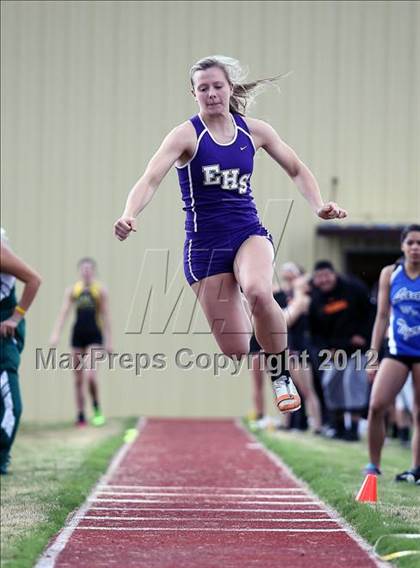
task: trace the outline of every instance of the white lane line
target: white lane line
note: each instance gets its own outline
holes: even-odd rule
[[[248,519],[228,518],[224,517],[220,518],[214,517],[195,517],[191,518],[179,517],[166,517],[162,516],[154,517],[140,517],[136,516],[132,517],[124,516],[107,516],[85,515],[81,520],[89,519],[94,520],[140,521],[150,521],[154,520],[164,522],[180,521],[187,522],[197,521],[212,522],[218,521],[223,522],[247,523],[260,522],[275,522],[290,523],[295,522],[299,523],[308,522],[329,523],[328,522],[337,524],[335,520],[330,518],[325,519],[303,518],[287,518],[252,518]]]
[[[157,499],[153,500],[141,499],[128,499],[122,498],[118,499],[110,498],[99,498],[93,497],[89,500],[92,502],[108,502],[131,503],[152,503],[173,504],[175,500],[161,500]],[[284,504],[289,505],[291,504],[298,505],[305,504],[303,505],[312,504],[318,504],[321,502],[312,500],[308,501],[301,501],[298,503],[291,501],[269,501],[271,502],[263,501],[238,501],[223,501],[227,504],[236,504],[241,505],[252,504],[269,505]]]
[[[307,499],[307,495],[274,494],[270,495],[256,494],[257,495],[229,494],[219,494],[215,495],[209,492],[210,493],[150,493],[131,491],[98,490],[97,495],[106,495],[123,496],[128,495],[150,497],[158,496],[169,497],[183,497],[192,498],[201,497],[215,499],[230,499],[228,498],[243,500],[255,498],[262,499],[280,499],[289,498],[292,500],[303,499]]]
[[[154,486],[132,485],[119,485],[111,484],[103,485],[98,485],[98,489],[104,488],[129,489],[151,491],[157,490],[180,491],[205,491],[207,490],[213,493],[221,491],[226,492],[248,491],[255,492],[268,492],[277,491],[286,492],[296,492],[305,493],[305,489],[294,487],[255,487],[251,488],[239,487],[222,487],[200,486]]]
[[[258,509],[236,508],[166,508],[158,507],[160,508],[142,507],[98,507],[92,506],[89,511],[97,510],[100,511],[143,511],[141,512],[150,511],[183,511],[190,512],[194,511],[199,512],[242,512],[276,513],[280,512],[285,513],[311,513],[327,515],[329,514],[323,509],[288,509],[290,508],[282,509]]]
[[[78,525],[81,519],[86,513],[90,507],[92,496],[96,493],[98,485],[104,486],[112,477],[122,461],[134,441],[124,443],[112,460],[110,465],[106,472],[101,478],[95,486],[90,494],[80,508],[76,510],[72,517],[67,521],[65,526],[51,544],[44,552],[36,564],[34,568],[51,568],[54,566],[58,556],[65,547],[74,531],[78,529]],[[146,423],[146,419],[143,418],[138,421],[137,426],[139,436]]]
[[[288,532],[293,533],[297,532],[302,533],[320,533],[347,532],[344,528],[333,529],[309,528],[302,529],[296,528],[287,529],[285,528],[246,528],[242,529],[238,528],[204,528],[200,527],[194,528],[185,528],[183,527],[171,528],[135,527],[107,527],[85,526],[77,526],[74,530],[86,530],[109,531],[171,531],[178,532],[182,531],[189,532]]]
[[[362,550],[364,550],[371,561],[378,567],[386,567],[391,565],[378,560],[371,546],[358,535],[352,527],[331,507],[324,502],[319,502],[331,518],[335,519],[339,525],[343,527],[343,531],[348,534],[350,538],[356,542]],[[261,450],[279,470],[280,475],[284,476],[284,472],[295,482],[297,486],[305,490],[309,497],[313,497],[318,499],[318,497],[304,481],[296,477],[292,470],[283,461],[279,456],[261,444]],[[239,419],[235,419],[235,423],[238,429],[244,433],[250,439],[255,441],[255,436],[245,428]]]

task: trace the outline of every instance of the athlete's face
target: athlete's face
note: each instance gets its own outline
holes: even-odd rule
[[[232,93],[232,89],[223,70],[218,67],[212,67],[205,70],[196,72],[193,77],[194,86],[193,90],[193,94],[198,103],[201,114],[213,115],[225,113],[229,112],[229,105],[230,97]]]
[[[90,282],[93,280],[95,273],[95,269],[94,265],[90,262],[83,262],[79,267],[80,276],[84,282]]]
[[[404,254],[407,261],[418,264],[420,261],[420,231],[410,231],[405,238],[401,245],[401,249]]]
[[[335,272],[328,268],[324,268],[315,271],[313,277],[313,283],[315,287],[319,288],[322,292],[327,293],[331,291],[335,288],[337,281],[337,277]]]

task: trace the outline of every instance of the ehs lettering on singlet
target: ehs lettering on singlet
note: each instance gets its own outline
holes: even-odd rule
[[[240,176],[240,169],[234,169],[220,170],[220,165],[215,163],[214,165],[204,166],[202,168],[204,176],[203,185],[207,186],[212,185],[220,185],[221,188],[225,190],[238,190],[238,194],[244,194],[247,190],[248,181],[251,174],[244,174]]]

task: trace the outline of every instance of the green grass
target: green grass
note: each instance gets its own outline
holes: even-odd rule
[[[82,504],[100,475],[105,471],[110,460],[122,443],[125,429],[134,425],[134,419],[111,420],[102,428],[88,428],[79,430],[70,425],[39,426],[35,425],[24,425],[20,430],[13,448],[10,475],[1,477],[1,503],[2,507],[1,528],[1,566],[13,566],[13,568],[26,568],[32,566],[45,547],[51,537],[62,528],[69,513]]]
[[[420,533],[420,488],[414,485],[404,484],[397,484],[393,481],[395,474],[405,470],[410,464],[410,451],[402,448],[395,442],[388,443],[384,448],[382,468],[384,473],[378,480],[378,504],[372,505],[355,502],[355,496],[363,480],[362,468],[367,463],[367,449],[365,443],[347,443],[320,438],[308,433],[280,432],[264,432],[255,434],[269,449],[280,456],[299,478],[303,479],[320,498],[334,508],[366,540],[373,546],[381,536],[401,533]],[[377,552],[382,555],[401,550],[420,550],[420,539],[411,540],[386,537],[378,543]],[[396,565],[405,568],[415,568],[420,566],[420,554],[393,561]]]

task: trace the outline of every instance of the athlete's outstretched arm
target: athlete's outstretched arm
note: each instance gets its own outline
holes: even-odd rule
[[[260,120],[247,118],[251,133],[256,144],[256,148],[262,147],[288,174],[294,182],[313,210],[319,217],[324,219],[343,218],[347,216],[347,212],[343,209],[333,202],[324,203],[316,180],[314,176],[307,166],[302,162],[293,150],[284,142],[273,128],[268,124]]]
[[[379,282],[377,302],[377,309],[371,340],[371,344],[370,349],[379,353],[388,323],[390,312],[390,303],[389,299],[390,285],[390,279],[394,268],[393,264],[382,269]],[[373,369],[367,369],[368,378],[372,381],[374,378],[377,371]]]
[[[15,277],[20,281],[24,283],[24,287],[22,295],[19,302],[10,318],[0,323],[0,334],[3,336],[14,336],[17,325],[31,305],[36,295],[41,282],[41,277],[30,267],[1,242],[1,270],[5,273],[9,274]]]
[[[175,128],[171,133],[169,133],[158,150],[149,162],[143,175],[137,182],[129,193],[124,211],[122,215],[114,225],[114,232],[116,237],[120,240],[125,240],[128,236],[130,232],[136,230],[135,218],[146,206],[150,201],[163,179],[174,164],[188,149],[191,144],[191,140],[193,128],[187,122]]]
[[[56,346],[59,342],[61,334],[62,329],[71,309],[73,300],[72,291],[72,287],[69,287],[65,290],[63,302],[58,316],[52,332],[50,338],[49,342],[52,346]]]

